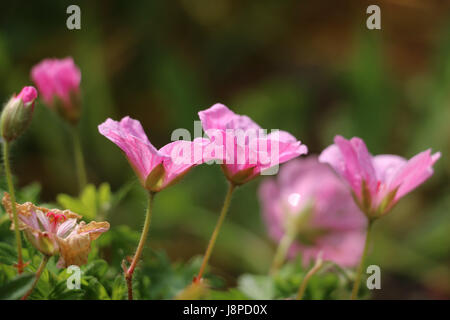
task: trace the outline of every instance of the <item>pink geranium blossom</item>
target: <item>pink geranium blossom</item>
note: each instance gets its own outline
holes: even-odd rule
[[[325,149],[320,156],[319,161],[330,164],[334,169],[349,185],[353,193],[357,203],[369,218],[376,218],[385,214],[404,196],[427,180],[433,173],[433,165],[440,157],[440,153],[431,154],[431,149],[421,152],[409,160],[395,155],[381,155],[373,156],[369,153],[363,140],[357,137],[347,140],[340,136],[335,136],[334,144]]]
[[[108,119],[103,123],[98,126],[99,132],[118,146],[123,151],[143,186],[153,192],[157,192],[175,183],[183,176],[194,166],[204,162],[202,155],[203,148],[210,142],[206,139],[198,138],[193,141],[194,142],[181,140],[170,143],[158,150],[149,141],[139,121],[133,119],[127,116],[123,118],[120,122]]]
[[[81,77],[81,73],[71,57],[61,59],[45,59],[33,67],[31,73],[31,77],[40,91],[43,100],[48,106],[56,109],[71,121],[77,121],[79,117],[80,109],[79,97]]]
[[[321,252],[324,260],[332,261],[342,266],[353,266],[357,264],[361,256],[364,244],[364,233],[366,222],[364,215],[354,203],[350,193],[329,167],[318,162],[317,157],[309,157],[305,159],[293,160],[282,167],[277,180],[273,179],[267,179],[260,185],[259,196],[263,214],[270,236],[277,241],[281,241],[286,233],[293,232],[297,235],[289,251],[289,257],[295,257],[300,251],[303,262],[305,266]]]
[[[266,134],[260,126],[251,120],[248,116],[236,114],[222,104],[216,104],[206,110],[199,112],[199,116],[204,130],[212,141],[211,147],[214,146],[215,150],[211,153],[211,157],[218,159],[223,163],[222,168],[226,176],[233,184],[238,185],[245,183],[259,175],[263,171],[278,165],[307,152],[307,147],[290,134],[284,131],[278,131]]]

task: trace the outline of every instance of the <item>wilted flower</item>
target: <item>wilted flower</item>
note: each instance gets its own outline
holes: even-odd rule
[[[87,224],[83,221],[76,223],[82,217],[68,210],[50,209],[36,206],[30,202],[22,204],[15,203],[19,220],[19,229],[23,231],[28,239],[34,247],[45,255],[50,256],[59,254],[60,256],[57,266],[63,268],[72,265],[82,265],[87,263],[88,255],[90,251],[92,242],[109,229],[109,222],[97,222],[93,221]],[[10,195],[5,192],[2,202],[12,222],[13,221],[12,210]],[[13,230],[14,225],[10,226]]]
[[[309,157],[305,159],[293,160],[282,167],[277,179],[267,179],[260,186],[259,195],[263,216],[271,237],[279,242],[287,233],[292,233],[296,235],[295,240],[289,249],[289,256],[293,257],[301,251],[304,265],[309,263],[311,259],[316,259],[318,254],[322,252],[324,260],[332,261],[342,266],[353,266],[357,264],[362,254],[364,243],[364,232],[367,220],[354,203],[350,193],[342,182],[337,178],[329,167],[318,162],[317,157]]]
[[[211,152],[211,157],[223,161],[222,168],[228,180],[236,185],[240,185],[249,181],[257,176],[263,171],[278,165],[307,152],[307,147],[290,134],[284,131],[278,131],[266,134],[262,128],[248,117],[244,115],[237,115],[222,104],[216,104],[208,109],[198,113],[204,130],[214,144],[210,145],[218,148]]]
[[[81,73],[71,57],[61,59],[45,59],[31,69],[31,77],[41,93],[43,100],[49,107],[53,108],[71,123],[77,123],[80,116],[80,89]]]
[[[433,173],[433,165],[440,157],[440,153],[431,154],[431,149],[421,152],[409,160],[395,155],[381,155],[373,156],[369,153],[363,140],[357,137],[347,140],[340,136],[335,136],[334,144],[325,149],[319,157],[319,161],[330,164],[334,169],[349,185],[356,201],[363,212],[371,219],[377,218],[386,214],[401,198],[427,180]]]
[[[198,138],[193,141],[194,142],[181,140],[170,143],[158,150],[149,141],[139,121],[133,119],[127,116],[123,118],[120,122],[108,119],[103,123],[98,126],[99,132],[122,149],[143,186],[150,191],[157,192],[175,183],[180,179],[194,166],[204,162],[202,155],[203,148],[210,142],[206,139]]]
[[[1,132],[2,136],[6,141],[10,142],[18,138],[28,127],[31,122],[34,109],[34,104],[37,97],[37,92],[35,88],[31,86],[25,86],[18,95],[11,98],[2,111],[1,120]]]

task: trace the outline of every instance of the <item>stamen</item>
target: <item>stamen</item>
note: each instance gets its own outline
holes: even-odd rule
[[[47,213],[47,216],[50,222],[56,225],[58,222],[62,222],[66,221],[67,217],[63,214],[55,214],[55,213],[51,211]]]

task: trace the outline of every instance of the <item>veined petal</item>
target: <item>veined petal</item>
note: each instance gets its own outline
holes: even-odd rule
[[[155,147],[149,141],[139,121],[132,119],[129,117],[125,117],[119,122],[115,121],[109,118],[103,123],[98,126],[99,132],[122,149],[131,165],[142,183],[145,183],[146,178],[154,167],[163,161],[166,157],[157,151]]]
[[[194,166],[198,165],[210,160],[205,158],[203,155],[205,149],[210,143],[209,139],[201,138],[197,138],[192,141],[179,140],[168,144],[158,151],[166,157],[163,162],[164,170],[165,171],[162,184],[159,189],[165,188],[182,178],[187,172],[190,169]]]
[[[109,229],[109,222],[97,222],[93,221],[88,224],[82,222],[65,238],[58,237],[57,239],[60,250],[60,258],[57,265],[60,269],[72,265],[77,265],[79,266],[87,263],[88,256],[91,249],[91,242],[98,238],[103,233]]]
[[[57,233],[56,231],[57,236],[63,238],[69,234],[74,228],[76,225],[77,220],[75,219],[68,219],[64,222],[57,228]]]
[[[433,166],[436,161],[440,158],[440,152],[431,155],[431,148],[425,151],[418,154],[406,162],[398,171],[392,181],[390,185],[390,189],[398,188],[394,201],[396,201],[417,187],[429,178],[433,173]]]
[[[250,117],[238,115],[222,104],[218,103],[207,109],[199,112],[198,114],[202,124],[204,130],[217,129],[223,130],[230,129],[260,129],[259,125],[258,125],[249,118]]]

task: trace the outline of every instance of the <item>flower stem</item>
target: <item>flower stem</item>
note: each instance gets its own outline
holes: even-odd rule
[[[270,272],[271,275],[277,274],[276,273],[283,264],[286,258],[289,249],[295,237],[292,233],[288,232],[283,235],[283,236],[279,244],[275,253]]]
[[[152,210],[152,204],[154,196],[154,192],[149,192],[148,203],[145,220],[139,243],[137,249],[130,266],[125,273],[125,279],[127,283],[128,291],[128,299],[133,301],[132,280],[133,274],[137,264],[139,262],[145,243],[148,233],[151,221]]]
[[[373,220],[369,220],[367,228],[365,243],[364,248],[359,266],[357,272],[354,284],[352,291],[351,298],[353,300],[357,299],[358,294],[361,281],[362,274],[364,269],[365,258],[366,258],[370,239]]]
[[[17,270],[20,275],[23,271],[24,265],[22,255],[22,246],[21,237],[19,229],[19,221],[17,213],[16,205],[15,192],[13,183],[9,159],[9,142],[5,140],[3,142],[3,152],[5,171],[7,182],[11,200],[11,205],[13,216],[14,229],[17,247],[17,253],[18,257]]]
[[[208,246],[203,259],[198,275],[194,279],[194,283],[199,283],[201,280],[204,272],[207,265],[212,252],[213,248],[221,227],[225,218],[230,205],[233,192],[236,186],[230,182],[229,186],[220,215],[214,230],[208,244]]]
[[[316,261],[314,266],[310,269],[303,279],[298,291],[297,298],[297,300],[302,300],[303,297],[306,290],[307,285],[311,277],[319,271],[323,265],[323,261],[321,257],[319,256]]]
[[[35,274],[35,279],[32,285],[32,286],[21,299],[22,300],[26,300],[32,292],[37,284],[39,280],[42,273],[46,266],[48,261],[49,261],[50,256],[46,255],[44,255],[38,268],[38,269]]]
[[[85,187],[87,183],[87,177],[85,168],[83,152],[82,150],[79,132],[75,126],[72,126],[71,130],[72,132],[74,151],[75,162],[78,181],[80,193]]]

